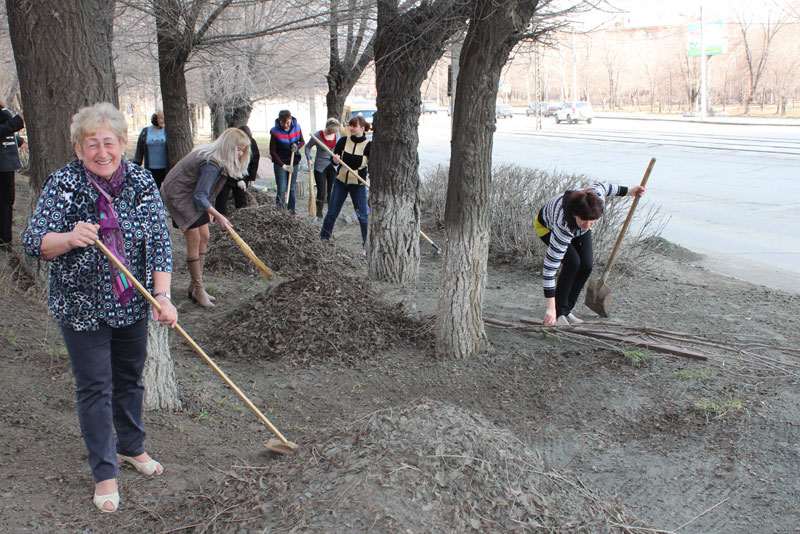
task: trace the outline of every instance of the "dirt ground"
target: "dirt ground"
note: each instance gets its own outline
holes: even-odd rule
[[[263,282],[229,238],[215,233],[209,253],[206,288],[217,297],[217,308],[206,312],[187,299],[184,241],[176,231],[173,291],[181,324],[243,391],[299,449],[291,457],[270,454],[264,444],[273,435],[176,333],[170,341],[183,409],[173,412],[146,412],[148,451],[165,465],[165,475],[149,479],[125,467],[120,476],[121,509],[114,515],[99,514],[91,504],[92,482],[77,421],[71,372],[59,331],[45,307],[44,298],[19,277],[14,256],[0,255],[0,387],[4,392],[0,407],[0,484],[2,491],[0,531],[33,533],[172,532],[378,532],[382,533],[567,532],[800,533],[800,364],[799,297],[723,277],[694,266],[697,255],[662,241],[645,264],[608,280],[614,296],[613,323],[669,332],[677,345],[690,338],[710,356],[707,362],[630,349],[554,330],[487,327],[490,350],[469,361],[438,360],[433,357],[431,316],[435,311],[441,260],[423,243],[419,282],[401,287],[366,282],[357,222],[340,218],[332,244],[318,242],[318,223],[276,213],[262,194],[263,206],[238,212],[232,216],[240,235],[278,276]],[[484,316],[511,323],[542,314],[541,280],[535,270],[490,264]],[[17,204],[28,202],[19,179]],[[575,313],[588,319],[594,315],[581,304]],[[435,228],[424,228],[428,235],[441,239]]]

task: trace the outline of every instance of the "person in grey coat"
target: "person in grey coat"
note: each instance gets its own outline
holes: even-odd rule
[[[317,190],[316,203],[317,218],[321,222],[323,218],[323,205],[330,202],[331,192],[336,173],[336,167],[329,152],[318,146],[315,137],[325,144],[332,152],[340,137],[339,132],[340,125],[338,120],[334,118],[328,118],[324,129],[315,133],[304,147],[307,161],[311,162],[311,148],[317,147],[313,170]]]

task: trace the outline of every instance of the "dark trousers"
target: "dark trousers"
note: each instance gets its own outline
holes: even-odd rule
[[[0,245],[11,244],[12,240],[13,206],[15,199],[15,171],[8,171],[6,172],[0,172]]]
[[[235,208],[240,209],[248,205],[248,201],[246,192],[238,187],[235,180],[228,179],[220,192],[215,199],[215,209],[225,216],[228,217],[228,203],[231,192],[233,195]]]
[[[288,184],[289,176],[287,172],[279,165],[273,164],[277,190],[276,199],[276,205],[281,209],[288,209],[292,215],[295,215],[295,192],[298,179],[299,161],[296,161],[292,168],[291,185]],[[288,204],[286,201],[287,188],[289,188],[289,193]]]
[[[555,292],[556,316],[569,315],[576,304],[580,293],[591,274],[593,266],[593,248],[591,230],[571,240],[561,264],[561,270],[557,280]],[[549,244],[552,232],[548,233],[540,239]]]
[[[324,219],[320,236],[324,240],[330,239],[336,221],[343,205],[348,195],[349,195],[354,205],[361,229],[362,241],[362,246],[366,242],[368,226],[368,219],[365,200],[366,196],[362,190],[366,190],[366,186],[362,184],[345,184],[336,178],[333,185],[327,214]]]
[[[149,169],[154,178],[158,188],[160,188],[164,181],[166,177],[167,173],[167,168],[161,169]]]
[[[336,175],[336,171],[333,165],[329,165],[322,172],[314,170],[314,174],[317,191],[316,204],[317,217],[322,219],[323,207],[326,202],[330,204],[331,193],[334,180]]]
[[[116,453],[129,456],[137,456],[146,451],[143,445],[146,433],[142,420],[144,391],[142,377],[146,357],[147,339],[147,320],[142,320],[128,327],[114,328],[102,323],[98,331],[78,332],[62,326],[62,332],[69,355],[75,381],[79,423],[87,451],[89,463],[95,482],[119,477],[119,470]]]

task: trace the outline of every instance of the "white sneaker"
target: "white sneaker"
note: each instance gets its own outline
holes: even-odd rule
[[[568,325],[570,324],[566,316],[561,315],[557,317],[556,324],[558,326],[564,325]]]
[[[584,321],[575,316],[573,313],[569,313],[566,317],[570,325],[571,324],[579,324],[584,322]]]

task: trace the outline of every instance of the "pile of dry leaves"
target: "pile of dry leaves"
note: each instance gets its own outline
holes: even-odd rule
[[[323,432],[301,445],[295,456],[283,457],[268,466],[238,466],[214,492],[197,504],[204,510],[204,532],[222,532],[236,523],[253,531],[324,533],[335,532],[594,532],[625,532],[635,524],[612,498],[589,490],[573,473],[546,466],[540,456],[506,430],[498,428],[479,415],[454,406],[423,400],[401,409],[380,411],[334,431]]]
[[[351,364],[391,347],[401,345],[417,351],[427,351],[433,344],[432,321],[408,315],[402,305],[389,303],[378,295],[373,284],[366,279],[362,263],[351,253],[333,243],[321,241],[316,227],[267,205],[236,211],[231,220],[239,235],[268,266],[279,274],[278,280],[284,281],[249,299],[238,308],[220,318],[211,330],[215,334],[205,343],[218,358],[290,358],[293,363],[313,365],[317,361],[326,360]],[[256,274],[256,269],[231,238],[220,236],[211,241],[216,244],[209,252],[206,266],[211,271]]]

